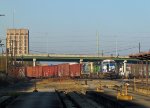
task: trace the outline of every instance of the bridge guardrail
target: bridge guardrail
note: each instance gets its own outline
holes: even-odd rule
[[[88,55],[78,54],[80,55],[72,54],[24,54],[22,55],[20,54],[15,56],[21,56],[19,57],[24,56],[29,57],[33,56],[38,57],[99,57],[108,58],[111,57],[109,58],[114,57],[116,56],[102,56],[92,55]],[[127,56],[120,56],[117,58],[130,58]]]

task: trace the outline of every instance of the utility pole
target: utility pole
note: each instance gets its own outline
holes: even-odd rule
[[[8,57],[9,49],[7,47],[7,37],[6,40],[6,75],[8,75]]]
[[[16,64],[16,53],[17,49],[15,48],[17,48],[16,44],[17,46],[17,41],[15,40],[11,40],[12,44],[11,42],[11,51],[12,63],[14,67]]]
[[[16,68],[16,54],[17,48],[16,50],[17,46],[16,48],[17,44],[17,42],[18,41],[14,40],[14,64]]]
[[[139,41],[139,54],[141,51],[141,46]]]
[[[99,58],[99,32],[96,33],[97,37],[97,54]]]
[[[11,66],[13,63],[13,40],[9,41],[11,42],[10,44],[11,46],[10,45],[11,57]]]
[[[1,47],[5,44],[1,44],[2,40],[0,40],[0,47]],[[4,14],[0,14],[0,16],[6,16]],[[2,56],[3,56],[3,48],[2,50]],[[1,61],[1,63],[2,63],[2,62]],[[3,58],[3,57],[2,57],[2,58]]]
[[[116,58],[118,55],[118,46],[117,37],[116,40]]]
[[[0,40],[0,46],[2,49],[1,62],[1,70],[3,66],[2,67],[3,55],[3,48],[1,47],[5,44],[2,44],[2,40]]]
[[[15,55],[15,40],[11,40],[10,43],[10,48],[11,60],[11,66],[14,66],[15,64],[15,57],[14,59]]]
[[[8,52],[9,54],[8,50],[9,51],[7,47],[6,48],[6,76],[8,73]]]
[[[102,58],[104,55],[104,53],[102,49]]]

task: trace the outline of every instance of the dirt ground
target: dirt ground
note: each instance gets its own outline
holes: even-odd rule
[[[94,91],[99,87],[107,87],[111,88],[115,86],[114,85],[118,82],[117,81],[103,80],[91,80],[79,79],[81,80],[77,79],[79,80],[75,79],[76,80],[70,79],[65,79],[61,78],[61,79],[50,78],[48,79],[44,79],[40,81],[36,81],[36,84],[34,81],[34,86],[33,86],[26,91],[30,91],[29,92],[34,90],[35,88],[39,91],[45,91],[56,90],[65,91],[67,92],[72,91],[83,92],[83,93],[87,91],[88,90],[94,90]]]
[[[1,93],[6,92],[33,92],[35,89],[36,88],[37,90],[42,92],[47,91],[53,91],[58,90],[67,92],[74,91],[81,92],[85,93],[86,91],[91,90],[96,91],[98,87],[99,88],[107,88],[116,89],[116,87],[120,87],[124,83],[126,83],[121,80],[109,80],[91,79],[78,79],[60,78],[51,78],[47,79],[34,79],[22,82],[19,82],[14,84],[7,87],[0,88],[0,91]],[[140,81],[137,81],[136,84],[136,93],[145,94],[147,95],[148,93],[150,96],[150,85],[148,89],[148,90],[139,86]],[[133,92],[133,81],[131,81],[128,89],[129,89],[130,92]]]

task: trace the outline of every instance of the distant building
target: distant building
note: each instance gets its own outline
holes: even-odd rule
[[[28,54],[29,52],[29,30],[27,29],[8,29],[7,32],[6,42],[6,46],[8,50],[9,54],[17,55],[18,54]]]

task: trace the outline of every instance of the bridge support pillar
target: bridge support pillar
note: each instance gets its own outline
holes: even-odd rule
[[[35,57],[34,59],[33,57],[33,65],[35,68],[36,61]]]
[[[124,67],[123,71],[124,69],[125,78],[129,78],[128,77],[129,72],[128,74],[126,70],[127,66],[127,60],[124,60],[123,64],[124,64],[123,68]]]
[[[120,64],[121,63],[117,61],[116,64],[116,73],[119,74]]]
[[[84,59],[80,59],[79,63],[82,64],[83,60]]]

